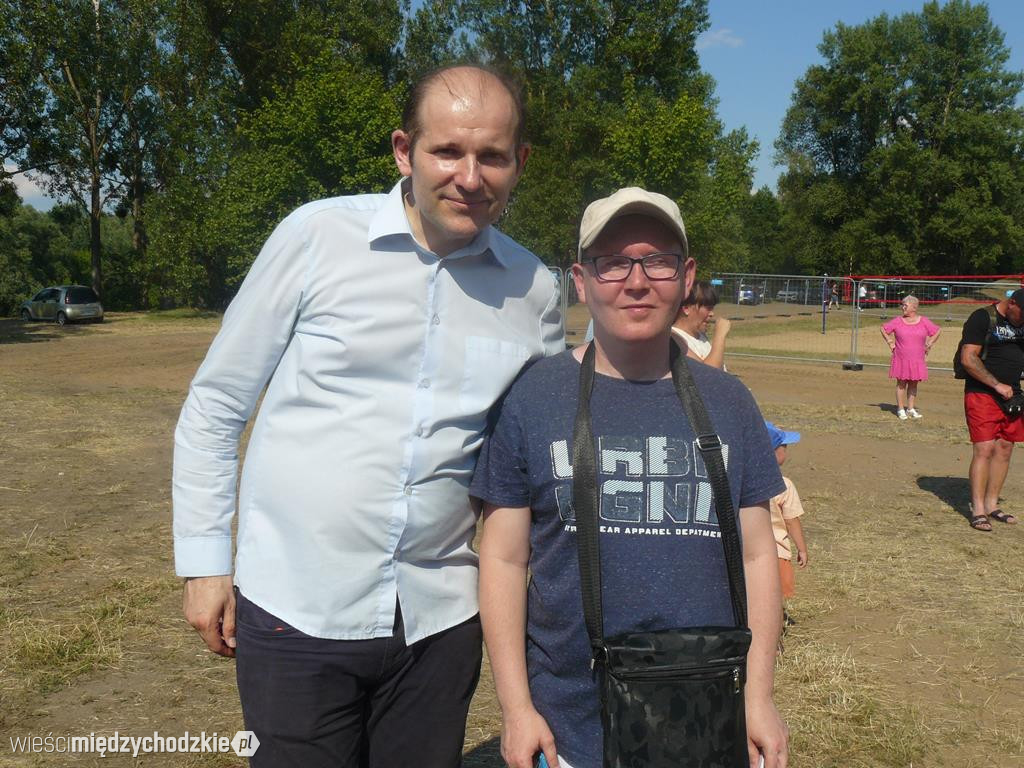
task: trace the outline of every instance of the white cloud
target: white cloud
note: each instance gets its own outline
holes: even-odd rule
[[[36,196],[45,194],[43,190],[31,180],[23,173],[17,173],[11,179],[15,185],[20,196],[23,198],[30,196]],[[12,172],[16,170],[16,167],[5,163],[4,168],[6,172]]]
[[[718,28],[709,31],[700,35],[697,41],[696,46],[697,50],[704,50],[717,47],[737,48],[743,46],[745,41],[730,29],[726,28]]]
[[[54,205],[55,201],[48,197],[46,192],[38,185],[23,173],[17,173],[11,178],[21,199],[27,204],[31,205],[40,210],[48,210]],[[3,168],[10,173],[16,170],[15,166],[5,163]]]

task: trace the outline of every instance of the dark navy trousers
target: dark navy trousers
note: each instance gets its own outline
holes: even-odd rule
[[[399,607],[392,637],[366,640],[331,640],[312,637],[298,631],[237,593],[236,622],[236,657],[237,681],[246,726],[259,740],[259,746],[249,763],[254,768],[456,768],[460,766],[468,708],[480,675],[482,639],[479,616],[407,647]]]

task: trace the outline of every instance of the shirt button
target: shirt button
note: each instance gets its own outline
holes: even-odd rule
[[[440,323],[440,319],[439,315],[435,314],[434,314],[431,319],[432,324],[435,325],[439,325]]]
[[[408,485],[404,487],[404,494],[408,496],[411,496],[413,491],[411,486]]]
[[[425,389],[430,387],[430,380],[428,379],[422,379],[419,384],[419,387]]]

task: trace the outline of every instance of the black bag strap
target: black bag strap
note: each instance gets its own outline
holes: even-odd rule
[[[987,357],[989,341],[998,324],[997,304],[993,303],[987,307],[989,319],[989,324],[980,358],[984,361]]]
[[[579,401],[573,435],[573,506],[576,520],[578,556],[585,621],[594,659],[602,659],[604,652],[604,635],[601,587],[599,533],[599,491],[597,483],[595,447],[589,403],[592,394],[595,371],[595,346],[592,342],[583,355],[579,383]],[[702,399],[683,355],[675,343],[670,343],[670,359],[675,389],[697,437],[697,444],[708,472],[720,528],[729,581],[731,601],[736,625],[743,628],[747,625],[747,609],[742,558],[734,508],[732,504],[720,438],[714,430]]]
[[[595,368],[595,344],[591,342],[584,354],[581,365],[579,383],[579,400],[573,435],[573,505],[577,529],[577,545],[585,621],[594,659],[598,658],[604,648],[598,512],[599,506],[594,443],[589,403],[593,387]]]
[[[721,441],[712,424],[704,403],[691,374],[684,355],[677,345],[672,343],[670,355],[673,380],[678,395],[697,438],[697,443],[709,477],[725,555],[734,618],[738,627],[747,627],[747,609],[744,572],[739,533],[728,480]]]

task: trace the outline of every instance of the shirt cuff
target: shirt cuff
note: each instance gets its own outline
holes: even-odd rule
[[[175,566],[176,574],[182,577],[198,577],[228,575],[232,574],[232,540],[230,536],[224,537],[203,537],[175,538],[174,543]]]

